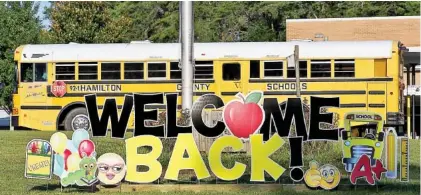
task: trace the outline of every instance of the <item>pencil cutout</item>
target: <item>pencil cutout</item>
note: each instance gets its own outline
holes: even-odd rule
[[[387,170],[386,175],[387,178],[393,179],[397,178],[397,135],[395,130],[393,129],[395,128],[388,128],[386,138],[386,151],[387,149],[386,156],[386,166]]]

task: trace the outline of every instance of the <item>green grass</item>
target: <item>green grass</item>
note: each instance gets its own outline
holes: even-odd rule
[[[46,193],[43,187],[48,182],[44,180],[27,179],[24,177],[25,161],[25,148],[27,143],[32,139],[42,139],[49,140],[53,132],[25,131],[0,131],[0,154],[1,158],[0,165],[0,194],[28,194],[27,188],[31,194],[42,194]],[[378,192],[376,186],[360,186],[355,189],[350,187],[341,185],[337,191],[327,193],[330,194],[353,194],[358,193],[358,195],[375,193],[380,194],[420,194],[420,144],[419,140],[410,140],[410,183],[402,183],[398,180],[389,180],[384,178],[379,184]],[[344,171],[342,161],[342,152],[340,142],[330,142],[328,143],[305,143],[303,152],[304,158],[304,171],[308,169],[308,164],[309,160],[313,159],[317,160],[320,164],[324,164],[328,163],[337,166],[341,171]],[[96,150],[99,155],[107,152],[111,152],[119,154],[125,159],[125,142],[119,139],[108,138],[92,138],[96,145]],[[239,183],[249,183],[250,166],[250,155],[235,153],[227,153],[222,156],[222,162],[228,167],[233,166],[235,161],[243,163],[247,165],[247,170],[243,177],[239,179]],[[287,141],[282,148],[272,155],[272,159],[283,167],[288,168],[290,157]],[[174,139],[163,140],[164,150],[159,159],[163,166],[162,179],[170,158]],[[287,189],[272,194],[284,193],[289,195],[300,194],[326,194],[326,191],[318,191],[310,190],[300,191],[286,190]],[[50,192],[47,194],[56,194],[60,193],[59,177],[54,177],[50,182],[49,188]],[[228,192],[224,193],[216,192],[206,192],[206,194],[259,194],[259,190],[249,190],[241,192]],[[193,171],[182,171],[180,175],[181,180],[188,182],[193,175]],[[284,173],[281,179],[281,184],[290,184],[292,183],[288,176],[290,171],[288,169]],[[215,176],[213,176],[200,182],[202,183],[215,183]],[[343,172],[343,180],[340,184],[349,184],[349,180]],[[193,192],[189,193],[171,192],[171,194],[197,194]],[[66,194],[81,193],[87,192],[69,192],[65,188]],[[202,154],[205,163],[208,164],[206,154]],[[72,132],[65,132],[68,138],[71,138]],[[125,137],[129,138],[132,136],[129,132]],[[158,194],[158,192],[151,192],[145,194]],[[162,180],[163,183],[169,183],[169,181]],[[271,181],[270,175],[267,180]]]

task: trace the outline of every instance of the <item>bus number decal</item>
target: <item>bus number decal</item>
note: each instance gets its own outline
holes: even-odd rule
[[[74,85],[70,86],[70,91],[75,92],[92,92],[90,91],[97,92],[112,92],[121,91],[121,85],[106,84],[102,85],[92,84],[94,85]]]
[[[197,84],[194,84],[194,91],[207,91],[209,90],[210,84],[199,83],[195,83]],[[182,90],[182,86],[181,84],[177,84],[177,90],[180,91]]]
[[[275,91],[292,90],[296,90],[296,83],[268,83],[266,89],[269,91]],[[307,88],[307,83],[301,83],[301,90],[306,90]]]

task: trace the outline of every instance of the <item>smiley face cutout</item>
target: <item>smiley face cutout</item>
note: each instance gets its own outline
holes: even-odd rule
[[[338,186],[339,183],[341,178],[339,170],[334,166],[328,164],[321,166],[319,170],[321,174],[320,187],[322,187],[324,189],[329,190],[333,189]]]
[[[125,162],[122,157],[117,154],[113,153],[106,153],[99,157],[97,162],[98,168],[98,177],[97,177],[103,184],[108,185],[114,185],[119,183],[125,177],[126,171],[126,167]]]
[[[338,185],[340,181],[341,175],[339,171],[336,167],[329,164],[324,165],[320,167],[319,168],[319,164],[315,161],[312,161],[308,164],[310,165],[310,169],[306,171],[305,175],[304,176],[304,180],[307,186],[311,188],[315,188],[320,187],[326,190],[330,190],[336,188]]]

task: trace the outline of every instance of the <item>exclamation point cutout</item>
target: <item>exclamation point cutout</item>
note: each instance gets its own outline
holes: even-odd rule
[[[293,138],[289,138],[290,150],[290,167],[291,169],[290,173],[290,177],[294,182],[298,182],[302,180],[303,178],[304,173],[301,167],[303,167],[302,148],[303,137],[294,137]]]

